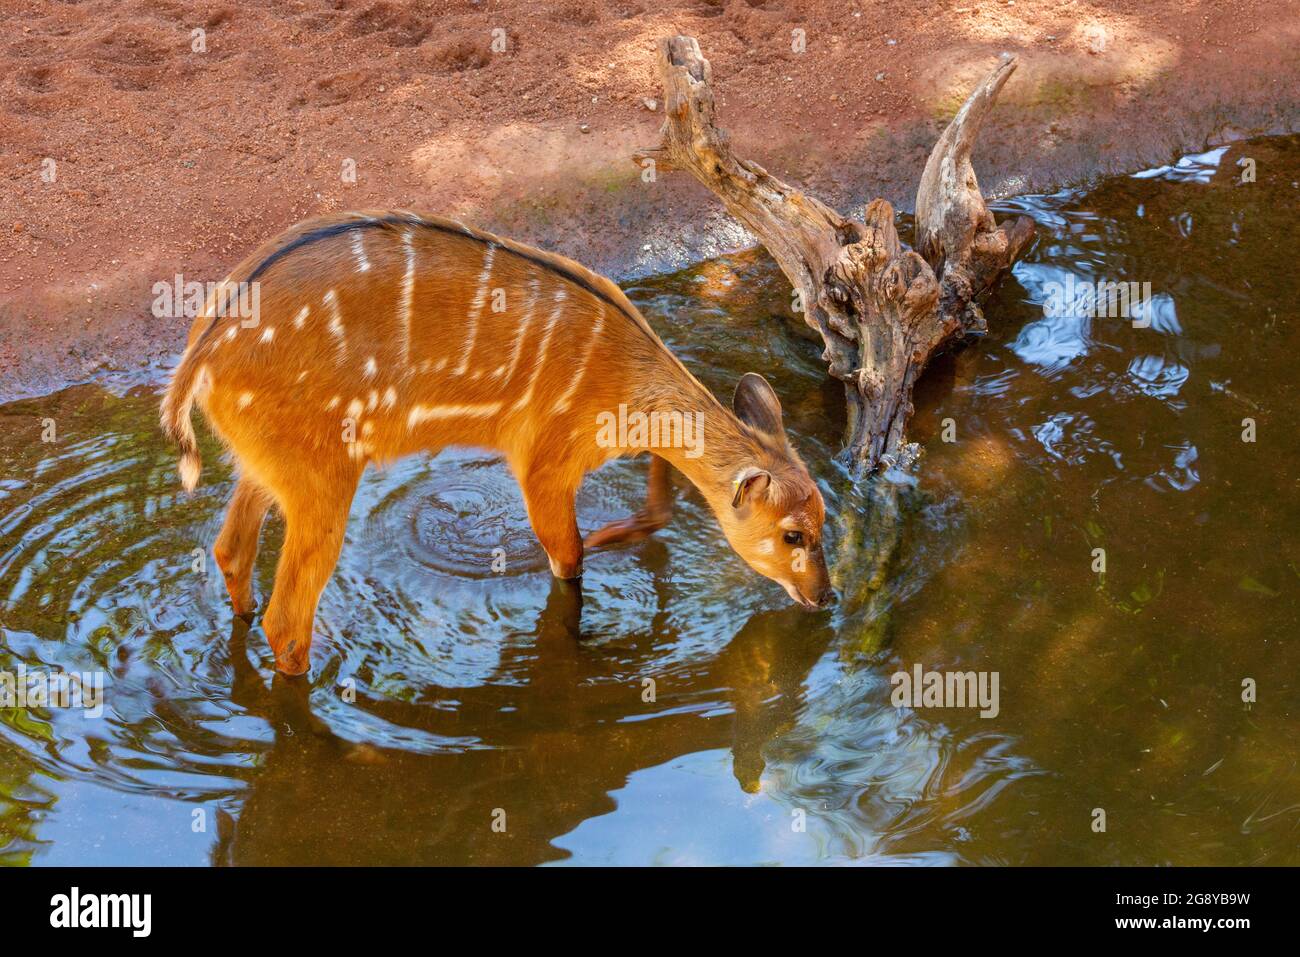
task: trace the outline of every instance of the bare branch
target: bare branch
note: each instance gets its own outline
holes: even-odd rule
[[[971,161],[971,152],[979,129],[995,103],[998,94],[1017,66],[1016,57],[1003,53],[997,65],[973,91],[934,146],[921,177],[916,200],[917,242],[918,250],[941,279],[941,309],[957,317],[964,331],[984,331],[983,318],[972,301],[987,289],[1019,254],[1034,232],[1031,221],[1023,217],[999,229],[982,196]]]
[[[772,176],[758,164],[735,157],[725,131],[717,127],[710,66],[693,37],[679,36],[660,40],[659,65],[664,84],[666,117],[661,147],[641,153],[670,168],[686,170],[718,196],[730,213],[760,240],[801,295],[805,308],[805,321],[822,335],[833,374],[844,379],[852,372],[852,327],[838,315],[819,307],[822,276],[839,255],[843,240],[857,236],[854,224],[829,207]]]

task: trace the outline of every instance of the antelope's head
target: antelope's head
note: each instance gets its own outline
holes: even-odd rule
[[[755,571],[781,584],[793,600],[808,609],[824,608],[835,600],[823,551],[824,502],[807,469],[790,445],[784,429],[780,403],[770,384],[760,375],[748,372],[739,381],[733,399],[733,412],[748,429],[753,448],[735,467],[730,504],[715,503],[715,510],[730,545]]]

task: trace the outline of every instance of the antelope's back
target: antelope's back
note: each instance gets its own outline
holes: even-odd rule
[[[680,366],[615,284],[567,259],[444,220],[407,213],[354,213],[306,221],[257,250],[230,275],[228,282],[256,290],[257,316],[224,315],[194,324],[190,346],[203,361],[209,387],[201,401],[220,431],[238,448],[237,431],[286,440],[308,434],[319,446],[336,440],[341,421],[358,431],[351,454],[371,458],[395,457],[429,445],[434,431],[439,444],[476,444],[501,447],[580,427],[579,406],[615,407],[629,376],[664,359]]]

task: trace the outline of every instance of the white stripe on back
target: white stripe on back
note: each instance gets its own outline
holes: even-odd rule
[[[486,297],[496,248],[494,243],[486,243],[485,253],[476,291],[472,301],[467,319],[468,332],[463,354],[459,363],[453,371],[453,375],[462,375],[467,369],[476,339],[479,320]]]
[[[587,345],[580,366],[573,376],[569,386],[557,402],[554,409],[556,413],[564,412],[569,406],[580,385],[589,363],[594,353],[597,339],[603,330],[606,306],[602,303],[600,312],[590,333]]]
[[[409,368],[410,335],[413,294],[415,275],[415,252],[412,242],[412,232],[404,232],[402,241],[405,248],[406,268],[401,293],[400,352],[400,362],[403,369]]]
[[[345,330],[339,308],[337,296],[335,289],[329,289],[323,297],[324,304],[330,309],[331,315],[328,325],[329,332],[336,338],[336,361],[341,364],[346,355],[347,347]]]
[[[370,263],[367,257],[364,244],[364,240],[360,229],[354,229],[351,234],[353,251],[356,258],[358,270],[364,273],[370,269]]]
[[[524,393],[512,407],[512,411],[524,408],[531,401],[534,389],[541,374],[553,332],[563,311],[566,295],[565,289],[561,286],[554,295],[555,305],[548,319],[539,348],[533,371],[526,389]]]
[[[536,303],[540,292],[540,280],[534,276],[529,281],[530,295],[521,321],[519,326],[509,362],[498,367],[493,373],[493,377],[500,377],[504,372],[506,383],[511,378],[520,360],[522,346],[534,315]]]

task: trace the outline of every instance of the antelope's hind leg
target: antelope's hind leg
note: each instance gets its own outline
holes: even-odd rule
[[[308,669],[315,614],[319,598],[335,567],[342,547],[349,511],[361,472],[360,467],[342,464],[310,473],[297,473],[287,480],[284,488],[275,489],[275,497],[284,514],[287,532],[277,568],[273,592],[262,622],[263,628],[276,659],[276,669],[287,675],[300,675]]]
[[[644,507],[631,516],[608,524],[588,535],[583,543],[589,548],[596,548],[622,544],[629,544],[643,540],[666,525],[672,514],[674,494],[670,476],[670,467],[667,461],[653,454],[650,460],[646,501]]]
[[[214,556],[223,575],[236,616],[250,620],[256,607],[252,594],[252,574],[255,563],[261,526],[272,501],[270,494],[246,476],[240,476],[227,509],[226,517],[214,547]]]

